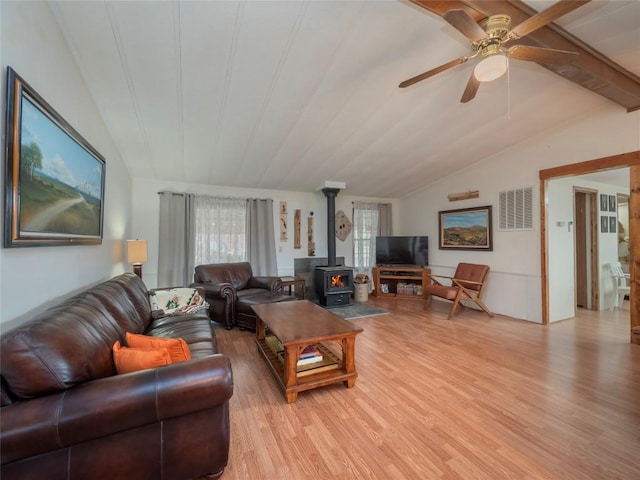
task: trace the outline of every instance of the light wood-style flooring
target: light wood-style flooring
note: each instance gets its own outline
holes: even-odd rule
[[[287,404],[257,350],[251,331],[217,330],[219,350],[232,358],[235,392],[230,402],[231,422],[230,459],[223,480],[270,479],[312,480],[317,479],[640,479],[640,347],[629,344],[629,310],[593,314],[584,310],[578,319],[564,321],[547,327],[499,316],[492,318],[468,308],[447,321],[448,305],[437,301],[426,311],[422,302],[369,299],[370,304],[390,310],[390,314],[351,320],[365,330],[356,340],[356,366],[360,376],[352,390],[340,384],[301,393],[295,404]]]

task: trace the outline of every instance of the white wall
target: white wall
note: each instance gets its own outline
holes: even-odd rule
[[[574,183],[572,178],[563,178],[550,181],[547,188],[547,200],[548,214],[547,219],[549,270],[549,317],[554,321],[569,318],[575,316],[575,255],[574,242],[575,228],[569,229],[569,221],[575,226],[573,190]],[[558,222],[563,224],[558,227]]]
[[[148,239],[149,261],[143,265],[143,279],[148,287],[158,287],[157,282],[159,214],[159,191],[169,191],[218,196],[249,198],[271,198],[274,202],[274,228],[276,235],[276,243],[278,272],[279,276],[289,276],[294,274],[294,258],[307,258],[307,219],[313,211],[314,239],[316,246],[315,257],[327,257],[327,199],[320,191],[311,193],[282,191],[261,189],[249,189],[136,179],[133,188],[133,219],[132,238]],[[394,230],[398,230],[397,200],[348,196],[348,187],[339,193],[335,200],[336,212],[342,210],[352,222],[352,202],[357,200],[374,202],[393,203]],[[288,240],[284,243],[279,240],[279,201],[287,201],[289,221]],[[353,253],[353,233],[343,242],[336,238],[336,256],[344,256],[346,265],[352,265]],[[301,249],[293,249],[293,217],[295,209],[301,209]]]
[[[104,234],[102,245],[94,246],[0,248],[0,329],[9,328],[27,319],[30,312],[41,310],[50,301],[66,297],[73,292],[122,272],[125,266],[122,262],[123,240],[128,229],[131,212],[131,180],[127,170],[100,117],[47,3],[43,2],[4,2],[0,3],[1,29],[1,51],[3,108],[5,112],[6,67],[11,66],[35,90],[106,159]],[[5,117],[3,112],[1,126],[4,146]]]
[[[640,112],[626,113],[621,107],[605,102],[586,119],[577,118],[571,123],[516,145],[494,156],[482,160],[464,171],[434,183],[400,200],[400,233],[409,233],[418,229],[430,235],[430,261],[433,271],[451,273],[459,261],[490,264],[491,271],[485,295],[486,303],[494,312],[540,323],[542,318],[540,251],[540,229],[539,170],[556,166],[575,163],[640,149]],[[492,252],[448,251],[438,249],[438,211],[482,205],[494,205],[494,248]],[[500,232],[495,227],[497,215],[497,192],[525,186],[534,186],[534,230],[525,232]],[[473,200],[449,202],[446,196],[451,193],[478,189],[481,198]],[[571,251],[563,253],[571,255]]]

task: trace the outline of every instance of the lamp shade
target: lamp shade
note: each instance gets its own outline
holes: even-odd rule
[[[495,54],[483,58],[476,66],[474,70],[474,75],[477,80],[481,82],[487,82],[492,81],[502,76],[507,70],[508,64],[508,60],[506,56],[501,54]]]
[[[127,259],[128,263],[143,263],[147,261],[147,240],[127,240]]]

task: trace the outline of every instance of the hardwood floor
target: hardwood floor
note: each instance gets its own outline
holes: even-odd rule
[[[235,388],[231,403],[231,457],[222,479],[492,479],[640,479],[640,347],[629,343],[629,311],[604,312],[601,316],[582,311],[580,317],[547,327],[499,316],[493,318],[466,308],[447,321],[448,306],[437,301],[426,311],[421,302],[369,299],[370,304],[390,310],[390,314],[351,320],[365,330],[356,340],[356,365],[359,376],[354,389],[339,384],[301,393],[296,403],[288,405],[257,351],[252,332],[218,329],[218,346],[232,360]]]

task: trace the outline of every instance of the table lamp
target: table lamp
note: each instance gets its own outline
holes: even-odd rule
[[[127,240],[127,262],[133,264],[133,270],[135,274],[142,278],[142,263],[147,261],[147,240],[137,240]]]

